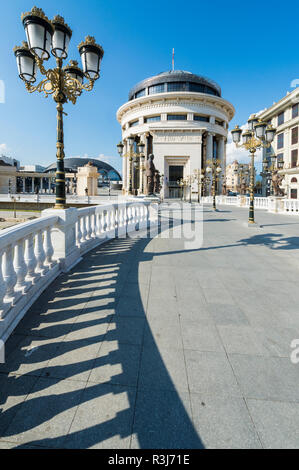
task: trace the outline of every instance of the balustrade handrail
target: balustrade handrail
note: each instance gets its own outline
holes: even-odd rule
[[[48,216],[46,217],[42,217],[36,220],[32,220],[18,224],[8,228],[1,230],[0,235],[0,250],[5,248],[5,244],[10,245],[8,244],[14,243],[18,240],[27,236],[33,233],[35,234],[38,230],[44,229],[48,227],[56,224],[58,220],[58,216]]]

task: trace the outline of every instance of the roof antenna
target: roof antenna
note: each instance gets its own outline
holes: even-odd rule
[[[172,54],[172,70],[174,73],[174,49],[173,47]]]

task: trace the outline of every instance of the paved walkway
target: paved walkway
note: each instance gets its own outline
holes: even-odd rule
[[[183,240],[162,238],[114,240],[90,252],[70,274],[61,276],[33,306],[7,343],[7,362],[0,367],[0,448],[256,448],[299,447],[299,364],[293,365],[290,359],[292,339],[299,338],[299,241],[298,237],[299,217],[272,215],[259,211],[256,219],[265,225],[260,229],[246,227],[247,210],[221,206],[215,214],[208,205],[204,212],[204,242],[202,248],[186,250]],[[161,211],[167,219],[166,205]]]

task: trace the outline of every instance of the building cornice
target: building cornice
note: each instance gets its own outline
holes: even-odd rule
[[[261,119],[269,120],[268,119],[272,118],[287,108],[291,105],[298,103],[299,99],[299,87],[296,88],[296,89],[286,95],[276,103],[275,103],[270,107],[257,116]]]
[[[161,107],[167,105],[181,105],[185,104],[188,105],[192,104],[196,105],[201,104],[211,106],[225,113],[230,121],[235,116],[235,109],[233,105],[223,98],[212,95],[210,96],[202,93],[188,92],[169,92],[167,93],[163,93],[141,97],[132,101],[127,102],[118,109],[117,114],[117,119],[120,124],[124,116],[132,111],[134,111],[156,107]]]

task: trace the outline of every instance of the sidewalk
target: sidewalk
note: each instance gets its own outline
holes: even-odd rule
[[[262,228],[247,228],[248,210],[221,205],[215,214],[208,205],[204,210],[204,243],[200,249],[186,251],[183,240],[162,238],[114,240],[92,251],[67,275],[60,276],[44,295],[33,306],[7,343],[6,364],[0,366],[0,448],[289,448],[299,448],[299,364],[295,365],[290,361],[292,339],[299,338],[299,240],[298,236],[299,218],[256,211],[256,219]],[[162,206],[162,216],[167,217],[167,204]]]

